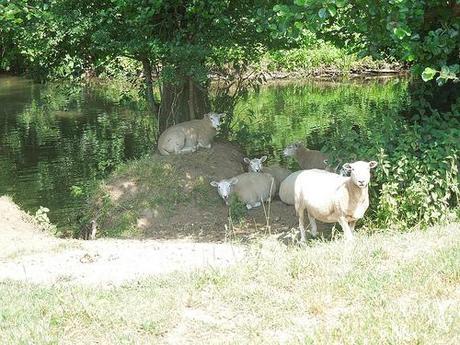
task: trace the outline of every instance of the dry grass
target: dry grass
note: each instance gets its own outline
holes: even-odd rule
[[[156,343],[185,344],[279,344],[456,344],[460,342],[460,228],[458,224],[403,234],[380,234],[358,237],[353,245],[341,241],[313,243],[307,247],[285,246],[274,238],[259,240],[252,244],[248,258],[230,268],[214,270],[210,269],[188,273],[175,273],[130,283],[124,286],[110,289],[98,289],[58,284],[52,287],[38,286],[8,281],[0,283],[0,344],[95,344],[151,344]]]

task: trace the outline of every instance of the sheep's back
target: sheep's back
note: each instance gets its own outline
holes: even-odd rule
[[[216,131],[210,124],[208,119],[198,119],[196,120],[192,120],[179,123],[165,130],[164,134],[170,135],[174,133],[183,133],[188,136],[193,136],[198,137],[210,135],[209,136],[215,135]]]
[[[344,183],[346,179],[339,175],[318,169],[312,169],[301,172],[295,182],[295,194],[299,200],[299,202],[302,202],[313,216],[321,220],[325,218],[319,215],[326,216],[334,207],[335,197],[338,190]]]
[[[293,173],[292,173],[283,180],[280,185],[279,190],[279,196],[282,202],[283,202],[289,205],[294,205],[295,203],[295,193],[294,195],[295,182],[297,178],[304,170],[300,170]]]
[[[234,186],[234,191],[238,196],[242,202],[251,203],[255,202],[260,201],[260,199],[264,200],[269,199],[271,187],[272,189],[272,195],[276,188],[276,183],[272,186],[273,177],[269,174],[265,173],[259,173],[249,172],[236,176],[238,179],[238,183]]]
[[[285,168],[280,166],[274,165],[274,166],[263,167],[263,172],[272,175],[279,186],[281,182],[289,176],[292,172],[289,170]]]
[[[302,152],[301,158],[300,156],[299,158],[299,164],[301,168],[301,169],[305,170],[310,169],[326,169],[327,165],[323,162],[328,159],[326,155],[320,151],[314,150],[309,150]]]

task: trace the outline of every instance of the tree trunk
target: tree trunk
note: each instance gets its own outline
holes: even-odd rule
[[[155,101],[153,93],[153,92],[152,69],[150,61],[146,58],[142,59],[143,71],[145,82],[145,97],[150,110],[154,115],[158,115],[159,108],[157,103]]]
[[[202,86],[197,83],[190,77],[184,77],[174,83],[164,82],[161,93],[161,101],[159,113],[159,125],[160,131],[163,131],[170,126],[178,123],[195,119],[200,119],[205,113],[209,112],[210,108],[207,87]]]

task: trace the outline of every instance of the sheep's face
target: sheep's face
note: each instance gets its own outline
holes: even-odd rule
[[[283,151],[283,155],[287,157],[292,156],[294,156],[301,145],[301,143],[295,143],[288,145]]]
[[[268,156],[263,156],[260,158],[254,158],[250,160],[250,159],[246,157],[244,158],[244,162],[248,164],[249,168],[248,169],[249,172],[262,172],[263,168],[263,162],[266,161],[267,157]]]
[[[219,128],[222,123],[222,117],[226,116],[225,115],[224,113],[219,114],[217,113],[210,113],[206,115],[209,119],[211,123],[212,127],[214,127],[216,130],[219,129]]]
[[[350,176],[354,184],[360,188],[364,189],[368,186],[370,179],[370,169],[377,167],[377,162],[373,161],[369,162],[362,161],[358,161],[353,163],[347,163],[343,165],[343,170],[350,173]]]
[[[229,179],[227,180],[225,179],[218,182],[213,180],[210,184],[215,187],[217,187],[218,193],[222,198],[227,205],[229,201],[232,190],[232,186],[238,182],[238,179],[234,177],[234,178]]]

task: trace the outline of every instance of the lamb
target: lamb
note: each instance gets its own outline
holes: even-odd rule
[[[342,166],[351,175],[347,177],[317,169],[307,170],[300,173],[295,182],[295,208],[299,218],[299,226],[301,233],[301,240],[305,242],[304,213],[306,209],[310,221],[311,231],[313,236],[317,236],[317,230],[316,219],[326,223],[330,223],[339,222],[344,232],[345,238],[350,241],[353,237],[353,233],[357,220],[363,217],[369,205],[368,186],[370,179],[370,169],[377,167],[377,162],[373,161],[370,162],[359,161],[352,163],[347,163]]]
[[[248,164],[248,168],[249,172],[256,172],[256,173],[260,172],[267,173],[274,177],[277,187],[279,187],[282,182],[285,178],[291,174],[291,171],[283,167],[276,165],[265,167],[262,163],[267,160],[267,156],[263,156],[260,158],[256,158],[250,159],[246,157],[244,158],[244,162]],[[278,190],[275,190],[274,193],[278,193]]]
[[[234,192],[242,202],[246,205],[247,209],[251,209],[260,206],[262,202],[269,201],[272,199],[273,192],[276,188],[276,183],[274,179],[270,174],[264,173],[260,173],[248,172],[229,179],[224,179],[218,182],[213,180],[210,184],[218,189],[219,194],[228,206],[230,197]]]
[[[325,154],[320,151],[314,150],[310,150],[306,149],[302,143],[294,143],[287,146],[283,151],[283,155],[287,157],[291,156],[295,158],[299,165],[302,170],[311,169],[321,169],[325,170],[329,168],[327,164],[328,158]]]
[[[203,119],[183,122],[166,129],[160,136],[158,142],[158,150],[161,155],[181,154],[184,153],[195,152],[199,147],[211,149],[211,144],[221,124],[221,118],[226,114],[209,113],[204,115]]]

